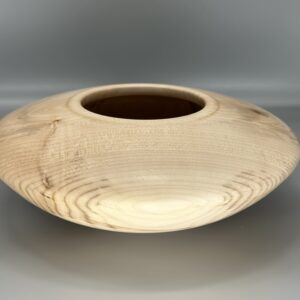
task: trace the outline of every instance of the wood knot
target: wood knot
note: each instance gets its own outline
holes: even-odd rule
[[[42,182],[44,186],[48,189],[50,189],[52,186],[51,182],[50,184],[50,180],[49,178],[46,174],[42,174]]]

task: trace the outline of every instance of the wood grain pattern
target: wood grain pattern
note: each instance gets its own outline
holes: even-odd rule
[[[56,95],[23,107],[9,114],[0,121],[0,177],[9,186],[33,204],[50,213],[67,220],[91,227],[124,232],[162,232],[191,228],[217,221],[241,211],[262,198],[279,185],[294,169],[299,159],[299,142],[288,126],[268,112],[254,105],[211,92],[174,86],[149,84],[128,84],[93,88]],[[163,95],[186,98],[195,102],[198,98],[204,106],[200,111],[183,117],[155,120],[130,120],[99,115],[85,109],[81,103],[86,98],[123,95],[138,94]]]

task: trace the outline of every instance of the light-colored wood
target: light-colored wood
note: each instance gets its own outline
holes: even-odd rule
[[[174,86],[151,84],[127,84],[98,87],[56,95],[23,107],[9,114],[0,121],[0,177],[9,186],[33,204],[54,215],[70,221],[91,227],[124,232],[162,232],[191,228],[217,221],[241,211],[259,200],[279,185],[294,169],[299,159],[299,142],[287,125],[270,113],[254,105],[211,92]],[[154,120],[139,120],[115,118],[97,114],[89,111],[82,106],[82,99],[89,99],[122,95],[162,95],[183,98],[204,104],[200,111],[182,117]]]

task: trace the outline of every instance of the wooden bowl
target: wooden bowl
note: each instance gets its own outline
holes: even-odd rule
[[[0,121],[0,176],[5,183],[33,204],[54,215],[79,224],[101,229],[128,232],[163,232],[191,228],[217,221],[234,214],[255,203],[274,189],[293,171],[299,159],[299,142],[289,127],[269,112],[254,105],[212,92],[176,86],[153,84],[121,84],[91,88],[56,95],[28,105],[9,114]]]

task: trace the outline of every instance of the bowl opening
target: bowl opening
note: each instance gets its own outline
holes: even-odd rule
[[[163,119],[180,117],[192,114],[201,110],[205,107],[205,101],[201,98],[193,93],[174,89],[153,88],[147,88],[135,87],[126,88],[122,87],[103,91],[96,91],[84,97],[81,101],[81,105],[88,111],[101,115],[117,118],[129,119],[148,120]]]

